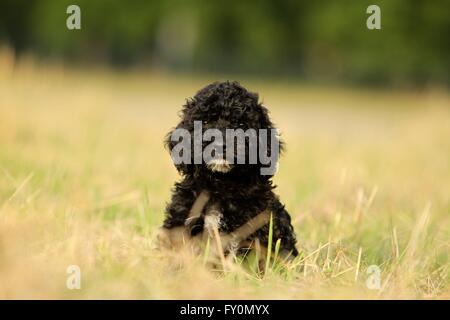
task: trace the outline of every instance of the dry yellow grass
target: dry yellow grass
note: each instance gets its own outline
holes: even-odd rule
[[[450,97],[440,91],[410,92],[394,92],[314,87],[296,84],[254,80],[242,81],[248,88],[259,91],[288,145],[277,175],[278,192],[292,215],[302,256],[282,269],[269,270],[263,278],[238,266],[224,275],[204,270],[201,259],[178,256],[176,261],[184,263],[181,268],[171,259],[152,250],[153,234],[162,221],[165,202],[169,199],[171,187],[178,176],[162,143],[163,136],[176,122],[180,105],[199,88],[214,79],[207,77],[171,76],[162,72],[113,72],[105,70],[77,70],[54,65],[41,66],[28,59],[14,63],[12,57],[4,52],[0,57],[0,298],[194,298],[287,298],[449,298],[450,194]],[[81,269],[81,290],[69,290],[66,286],[68,265],[78,265]],[[381,287],[378,291],[367,288],[367,267],[375,264],[381,269]]]

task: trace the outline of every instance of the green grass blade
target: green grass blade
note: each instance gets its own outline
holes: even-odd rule
[[[269,231],[268,244],[266,261],[265,268],[265,272],[267,272],[270,262],[272,250],[273,232],[273,218],[271,213],[270,218],[269,227]]]

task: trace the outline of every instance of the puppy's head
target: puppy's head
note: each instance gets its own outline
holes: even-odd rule
[[[188,99],[181,112],[181,121],[167,136],[165,142],[166,147],[170,152],[177,168],[182,174],[207,175],[216,178],[233,175],[246,176],[257,174],[261,174],[261,168],[277,164],[268,163],[268,157],[277,160],[282,148],[278,135],[274,135],[275,129],[268,115],[268,110],[258,100],[258,95],[248,91],[237,82],[214,82],[200,90],[193,98]],[[175,161],[174,155],[183,158],[183,161]],[[180,140],[184,140],[184,147],[180,147]],[[272,176],[271,171],[266,176]],[[275,152],[278,157],[273,157]],[[200,141],[201,149],[198,143]],[[189,144],[190,148],[186,148]]]

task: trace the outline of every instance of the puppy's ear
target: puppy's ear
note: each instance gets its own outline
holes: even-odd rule
[[[169,153],[173,161],[175,166],[179,173],[183,174],[187,174],[191,168],[193,166],[188,162],[184,161],[180,161],[180,159],[175,159],[174,157],[174,153],[172,152],[174,148],[174,147],[180,142],[173,139],[175,130],[184,130],[178,126],[170,131],[165,137],[164,140],[164,146],[165,148]],[[190,140],[189,143],[190,145]]]
[[[171,140],[172,134],[174,129],[173,129],[165,135],[164,140],[164,147],[170,154],[172,150],[175,144],[176,143]]]
[[[280,156],[284,153],[285,149],[285,143],[281,136],[281,134],[279,130],[277,128],[277,135],[279,150],[278,149],[279,155]]]
[[[267,145],[266,156],[270,156],[271,161],[270,166],[270,170],[264,172],[269,172],[275,169],[272,173],[266,173],[265,176],[269,177],[273,176],[278,169],[279,159],[284,150],[284,143],[280,136],[280,132],[272,122],[270,118],[268,109],[264,105],[258,104],[259,121],[259,125],[261,129],[267,129],[268,136],[266,141]],[[260,165],[267,168],[267,165]]]
[[[266,107],[261,104],[260,103],[258,107],[259,113],[259,118],[260,128],[267,129],[276,129],[277,133],[276,137],[279,145],[280,151],[280,155],[283,150],[284,150],[284,142],[281,138],[280,134],[277,128],[270,118],[269,111]]]
[[[258,104],[257,110],[258,108],[260,126],[261,128],[268,129],[273,128],[273,125],[270,119],[269,112],[267,108],[263,105],[262,104]]]

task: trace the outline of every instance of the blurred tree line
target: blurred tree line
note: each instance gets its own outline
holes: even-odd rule
[[[262,75],[279,75],[330,81],[342,81],[378,85],[396,84],[421,86],[431,84],[450,85],[450,24],[448,0],[365,0],[317,1],[301,0],[219,1],[197,0],[132,0],[128,1],[96,0],[0,0],[0,42],[12,46],[18,55],[30,51],[44,58],[59,58],[78,63],[107,63],[123,66],[138,64],[158,65],[195,72],[238,72]],[[66,25],[66,7],[75,3],[81,7],[81,30],[67,30]],[[366,9],[372,3],[381,7],[381,30],[368,30],[366,26]]]

